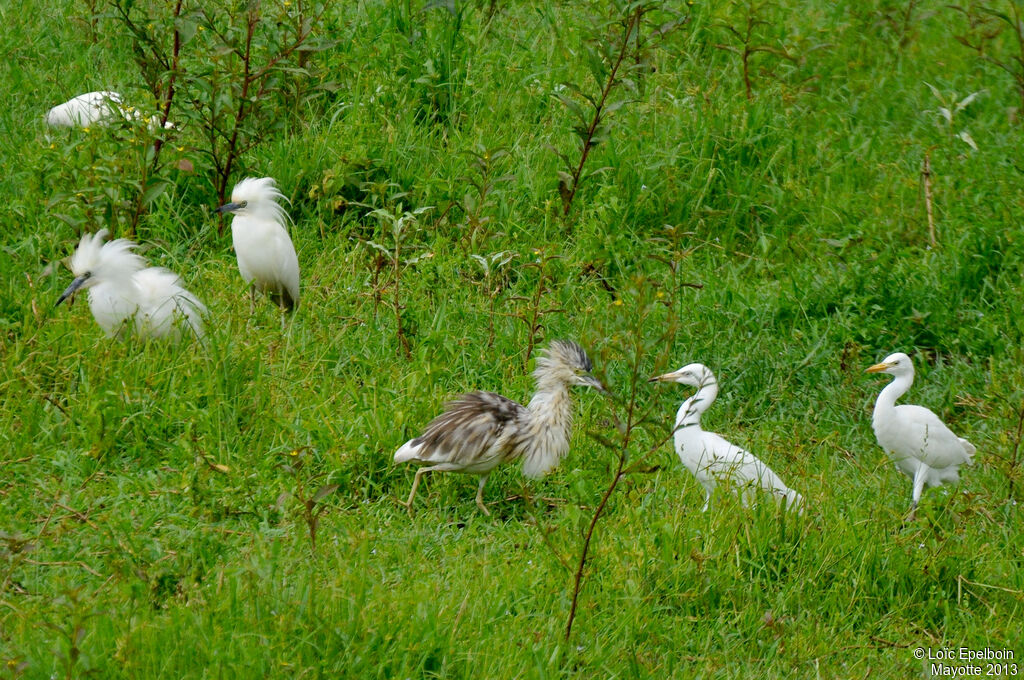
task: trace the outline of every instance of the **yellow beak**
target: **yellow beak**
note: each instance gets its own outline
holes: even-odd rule
[[[868,373],[877,373],[882,372],[894,365],[890,363],[880,363],[867,368],[866,371]]]
[[[675,374],[673,373],[668,373],[649,378],[648,382],[671,382],[672,378]]]

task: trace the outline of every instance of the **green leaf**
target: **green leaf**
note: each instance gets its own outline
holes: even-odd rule
[[[183,16],[177,18],[174,23],[175,28],[179,35],[182,46],[186,45],[192,40],[196,33],[198,27],[198,23],[194,17],[190,16]]]
[[[604,115],[609,115],[613,113],[634,100],[619,100],[610,103],[606,105],[603,111]]]
[[[170,184],[170,182],[166,180],[155,180],[150,182],[143,194],[142,199],[143,204],[149,205],[166,190]]]
[[[597,51],[590,46],[584,46],[585,58],[585,62],[594,80],[598,86],[603,86],[607,79],[609,69],[604,59],[599,55]]]
[[[563,82],[562,85],[572,91],[580,97],[586,99],[596,110],[597,104],[597,100],[592,96],[586,93],[579,87],[573,83],[569,82]]]
[[[327,496],[337,491],[340,485],[338,484],[332,484],[328,485],[324,485],[318,489],[312,498],[314,504],[319,502]]]
[[[557,98],[577,119],[586,125],[586,115],[580,105],[570,97],[557,92],[552,95]]]

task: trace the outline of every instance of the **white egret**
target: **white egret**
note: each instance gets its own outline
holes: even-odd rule
[[[522,458],[522,472],[526,477],[537,478],[552,470],[568,451],[572,413],[569,386],[589,386],[604,391],[600,382],[590,374],[592,363],[583,348],[571,341],[554,341],[538,358],[534,375],[538,391],[526,407],[495,393],[478,391],[463,395],[447,405],[446,410],[429,424],[423,434],[405,443],[394,455],[395,464],[409,461],[431,465],[417,470],[408,500],[404,505],[412,512],[412,503],[422,476],[429,471],[454,471],[481,476],[475,502],[484,514],[490,515],[481,497],[488,475],[500,464]]]
[[[141,337],[178,339],[181,335],[177,324],[185,324],[197,338],[203,338],[202,318],[207,309],[194,295],[183,287],[178,276],[167,269],[147,266],[146,259],[134,252],[137,244],[125,239],[117,239],[104,243],[109,231],[103,228],[94,235],[84,234],[69,263],[75,278],[57,301],[57,306],[81,289],[88,289],[90,311],[108,337],[119,337],[130,324]]]
[[[753,500],[755,492],[759,489],[771,493],[791,509],[800,507],[802,500],[800,494],[790,488],[765,464],[751,453],[731,443],[715,433],[702,431],[700,418],[718,396],[718,384],[712,371],[700,363],[691,363],[673,372],[650,378],[651,382],[674,382],[698,388],[697,392],[683,403],[677,413],[674,432],[675,449],[685,467],[696,477],[705,490],[705,502],[701,511],[707,510],[717,485],[724,482],[741,494],[744,504]]]
[[[87,127],[103,124],[111,118],[119,115],[123,108],[122,98],[117,92],[109,91],[97,91],[79,95],[64,103],[50,109],[45,116],[46,123],[52,127]]]
[[[113,91],[97,91],[79,95],[64,103],[51,108],[44,116],[45,122],[52,127],[80,127],[105,126],[118,117],[129,121],[141,119],[141,113],[132,107],[125,105],[120,94]],[[160,127],[159,121],[154,117],[147,120],[150,131],[154,132]],[[171,129],[176,126],[168,121],[163,127]]]
[[[265,293],[285,310],[292,310],[299,304],[299,265],[295,249],[286,229],[287,212],[277,201],[283,197],[272,177],[242,179],[233,189],[230,202],[217,208],[218,213],[233,213],[231,229],[239,270],[244,280],[250,284],[251,309],[255,306],[254,298],[256,288]]]
[[[964,464],[970,465],[976,449],[970,442],[957,436],[929,409],[915,405],[895,405],[897,401],[913,384],[914,370],[910,357],[903,353],[894,353],[866,370],[870,373],[885,373],[895,377],[879,394],[873,411],[872,424],[878,443],[899,469],[913,481],[912,502],[910,517],[914,516],[924,488],[955,483],[959,480],[959,467]]]

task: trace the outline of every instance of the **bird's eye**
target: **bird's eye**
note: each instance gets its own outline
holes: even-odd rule
[[[247,205],[248,201],[244,200],[239,202],[239,206],[244,209]]]

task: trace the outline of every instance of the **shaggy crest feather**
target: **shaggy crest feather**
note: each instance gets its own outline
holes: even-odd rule
[[[231,203],[246,203],[245,207],[234,211],[236,215],[248,215],[277,222],[284,228],[292,221],[286,210],[278,201],[289,201],[276,185],[276,181],[270,177],[262,178],[245,178],[239,181],[234,187],[231,194]]]
[[[126,239],[120,238],[104,243],[110,231],[104,228],[92,235],[84,234],[70,260],[69,266],[76,277],[89,273],[95,276],[110,278],[118,278],[129,277],[136,272],[146,267],[146,259],[134,252],[136,244]]]

